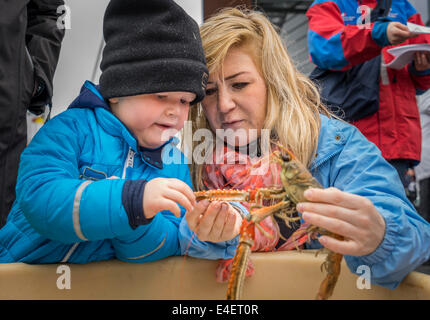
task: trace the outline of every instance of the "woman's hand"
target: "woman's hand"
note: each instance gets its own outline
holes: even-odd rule
[[[310,189],[306,191],[304,195],[310,202],[304,202],[297,205],[298,211],[301,212],[304,220],[309,223],[345,237],[345,241],[340,241],[328,236],[322,236],[318,239],[322,245],[332,251],[346,255],[357,256],[363,256],[374,252],[382,241],[385,234],[385,220],[377,210],[371,201],[364,197],[344,192],[334,188],[326,189]]]
[[[194,193],[188,185],[182,181],[174,178],[156,178],[151,180],[146,184],[143,197],[143,208],[145,217],[149,219],[155,216],[159,212],[165,210],[171,211],[175,216],[180,217],[181,213],[178,203],[188,211],[192,211],[196,203]]]
[[[189,227],[195,233],[199,240],[203,241],[218,242],[231,240],[239,234],[242,218],[238,211],[229,204],[225,202],[216,201],[210,202],[208,200],[204,200],[197,203],[194,210],[188,211],[185,216]]]

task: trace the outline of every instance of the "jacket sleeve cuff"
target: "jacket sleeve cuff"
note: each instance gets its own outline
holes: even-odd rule
[[[398,236],[399,230],[399,226],[389,215],[385,216],[383,214],[386,224],[385,233],[382,241],[374,252],[364,256],[361,256],[360,259],[363,264],[371,265],[379,263],[387,259],[394,251],[397,244],[395,240]]]
[[[179,239],[181,250],[181,254],[193,257],[213,260],[220,259],[228,259],[233,258],[239,241],[239,235],[232,239],[228,241],[219,242],[215,243],[214,242],[204,241],[199,240],[194,232],[189,229],[186,219],[183,217],[179,227]]]
[[[131,228],[134,230],[140,225],[145,225],[150,223],[153,218],[149,219],[145,217],[143,209],[143,197],[144,191],[147,181],[145,180],[127,180],[124,184],[122,194],[122,203],[127,214]]]
[[[379,46],[384,47],[391,45],[391,44],[388,39],[387,32],[388,24],[392,21],[376,21],[373,26],[371,34],[372,38]]]
[[[239,202],[229,202],[229,204],[233,207],[240,213],[243,218],[248,218],[248,217],[250,214],[246,207],[244,206]]]

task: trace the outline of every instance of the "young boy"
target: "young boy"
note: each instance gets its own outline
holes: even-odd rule
[[[21,157],[16,199],[5,226],[0,231],[0,262],[53,263],[60,262],[79,263],[116,258],[127,261],[138,262],[152,261],[180,253],[178,230],[181,215],[195,206],[187,164],[179,150],[172,146],[174,133],[182,128],[188,115],[189,106],[203,99],[208,75],[198,25],[172,0],[111,0],[104,16],[104,35],[106,44],[101,65],[100,87],[86,81],[78,97],[66,111],[49,121],[38,133]],[[173,155],[176,159],[163,164],[163,158]]]

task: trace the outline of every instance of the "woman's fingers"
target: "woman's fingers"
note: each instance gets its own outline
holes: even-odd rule
[[[354,225],[360,224],[360,219],[357,215],[356,211],[338,206],[330,204],[325,203],[307,202],[297,204],[297,210],[301,213],[306,212],[310,212],[320,214],[329,217],[338,219],[343,220],[350,223]]]
[[[195,232],[198,225],[201,217],[206,210],[209,205],[209,200],[205,199],[206,200],[199,201],[194,208],[194,210],[186,212],[186,218],[189,228],[194,232]]]
[[[221,208],[221,203],[218,201],[214,201],[209,204],[209,205],[201,218],[197,227],[196,232],[197,235],[200,240],[207,241],[208,239],[216,218]]]
[[[369,200],[363,197],[349,193],[343,192],[336,188],[331,187],[331,188],[324,189],[312,188],[305,191],[304,195],[307,200],[314,202],[326,203],[335,205],[354,210],[359,209],[368,204]]]
[[[239,220],[241,221],[242,219],[239,219],[236,210],[229,205],[229,207],[226,220],[224,227],[223,232],[221,236],[223,239],[230,240],[234,238],[237,234],[238,232],[238,228],[237,226],[239,222]]]
[[[327,230],[329,231],[348,238],[355,238],[357,234],[357,230],[354,226],[349,223],[342,220],[337,219],[310,212],[305,212],[301,215],[305,221],[311,224]]]
[[[345,255],[356,255],[357,249],[357,245],[354,241],[348,240],[343,240],[345,241],[340,240],[327,236],[321,236],[318,240],[320,241],[321,245],[322,245],[326,248],[334,252],[339,253]]]
[[[346,237],[345,241],[341,241],[328,237],[324,236],[320,238],[322,244],[331,250],[339,253],[357,256],[365,255],[374,251],[383,240],[385,232],[385,220],[370,200],[364,197],[341,191],[335,188],[329,188],[327,189],[310,189],[305,192],[305,197],[312,202],[305,202],[297,204],[297,209],[301,212],[304,220],[309,223],[334,233]]]
[[[226,203],[221,203],[220,205],[220,209],[216,217],[213,225],[209,235],[210,239],[214,241],[221,241],[221,237],[226,223],[228,212],[228,204]]]

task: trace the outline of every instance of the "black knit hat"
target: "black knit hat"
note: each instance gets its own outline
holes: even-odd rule
[[[183,9],[172,0],[111,0],[105,12],[103,29],[106,45],[103,52],[103,58],[101,64],[100,91],[104,99],[116,97],[130,96],[149,93],[180,91],[196,93],[196,98],[192,103],[199,102],[204,98],[208,75],[204,53],[202,46],[198,25]]]

